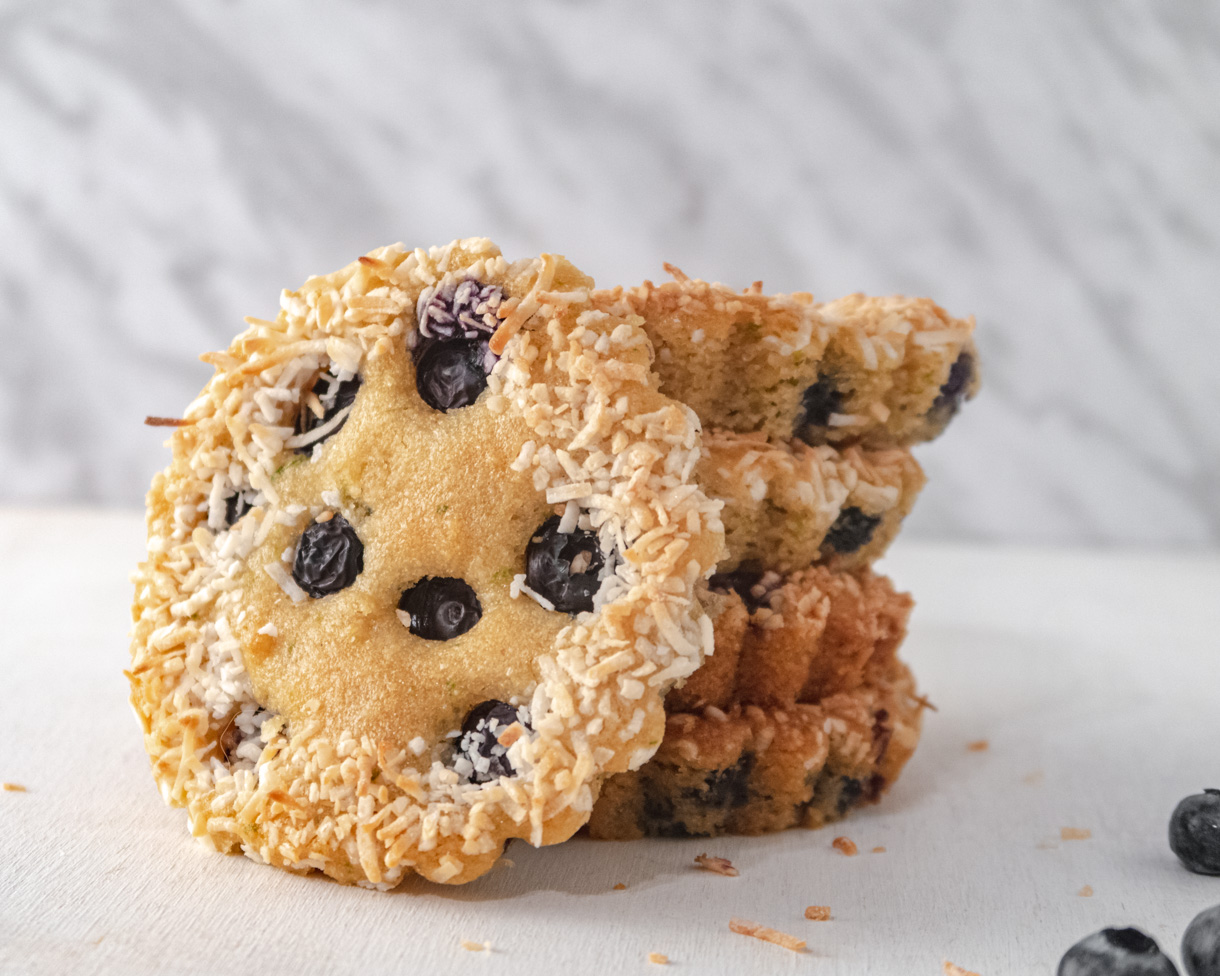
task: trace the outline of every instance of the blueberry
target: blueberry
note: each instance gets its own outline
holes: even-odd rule
[[[351,585],[363,568],[363,544],[350,524],[341,516],[336,514],[327,521],[311,524],[301,536],[293,566],[292,575],[297,584],[311,597],[318,598],[337,592]]]
[[[397,607],[410,616],[409,632],[428,640],[449,640],[469,631],[481,618],[482,608],[473,589],[461,579],[440,577],[425,577],[403,592]]]
[[[724,592],[732,591],[738,594],[751,612],[759,609],[766,594],[756,595],[756,588],[762,580],[763,572],[740,568],[729,572],[714,574],[709,581],[709,587],[713,590]]]
[[[966,390],[973,379],[974,371],[974,356],[968,351],[963,351],[952,365],[945,383],[941,387],[930,409],[930,413],[942,418],[942,422],[947,422],[959,409]]]
[[[484,783],[502,776],[514,776],[514,770],[506,754],[507,750],[497,740],[501,733],[515,723],[520,722],[527,731],[532,727],[518,708],[499,700],[488,700],[474,707],[468,714],[462,725],[457,747],[457,756],[468,761],[473,768],[469,773],[470,782]]]
[[[833,379],[824,375],[818,377],[817,381],[808,387],[802,395],[802,412],[797,424],[797,432],[806,427],[827,427],[831,414],[842,413],[843,395],[836,389]]]
[[[1078,942],[1063,957],[1057,970],[1057,976],[1179,976],[1178,971],[1170,959],[1163,954],[1154,940],[1136,928],[1107,928]]]
[[[593,598],[600,585],[599,574],[605,562],[596,534],[589,530],[575,529],[569,533],[559,532],[560,518],[553,515],[537,529],[526,548],[526,581],[529,587],[552,603],[556,610],[572,613],[593,610]]]
[[[870,542],[876,529],[882,520],[880,515],[869,515],[857,506],[850,506],[841,510],[836,520],[828,531],[822,544],[824,554],[838,553],[849,554],[857,551]]]
[[[752,751],[745,751],[732,766],[709,771],[699,785],[683,788],[679,794],[680,809],[698,814],[705,827],[697,831],[692,830],[686,818],[679,815],[679,808],[675,803],[670,781],[666,777],[659,780],[645,778],[641,808],[638,823],[641,832],[650,837],[685,838],[708,835],[707,826],[711,826],[713,832],[723,824],[723,815],[709,825],[707,814],[725,814],[748,803],[751,797],[750,778],[757,758]]]
[[[1183,966],[1189,976],[1220,976],[1220,904],[1198,914],[1187,928],[1182,940],[1181,951]]]
[[[489,354],[486,341],[457,339],[452,341],[427,341],[415,347],[416,385],[421,398],[430,406],[442,412],[463,407],[473,403],[487,386],[486,360]]]
[[[499,324],[496,312],[502,300],[502,291],[496,286],[484,285],[473,279],[449,279],[438,287],[425,289],[417,303],[417,328],[409,338],[416,369],[416,388],[427,405],[443,412],[472,404],[487,385],[487,377],[497,358],[489,349],[489,340]]]
[[[1189,870],[1199,874],[1220,875],[1220,789],[1206,789],[1203,793],[1187,797],[1178,804],[1171,817],[1169,828],[1169,842],[1172,850]]]
[[[297,435],[305,435],[328,424],[338,414],[352,405],[363,380],[359,375],[343,381],[328,373],[323,373],[314,383],[309,392],[316,395],[323,409],[321,418],[306,404],[302,404],[297,418],[296,431]],[[347,419],[347,415],[332,429],[297,448],[298,453],[311,453],[314,447],[335,434],[343,427]]]
[[[242,492],[236,492],[225,499],[225,526],[232,526],[251,510],[253,505],[249,498],[252,493]]]

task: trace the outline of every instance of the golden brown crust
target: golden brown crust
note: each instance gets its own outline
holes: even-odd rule
[[[657,392],[648,369],[652,351],[640,326],[588,308],[589,278],[553,256],[508,265],[489,241],[474,239],[427,251],[386,247],[284,296],[276,321],[255,320],[227,351],[204,356],[218,371],[174,433],[172,465],[155,477],[148,498],[149,558],[137,571],[130,682],[155,777],[167,802],[188,807],[192,832],[206,844],[296,870],[320,869],[338,880],[390,887],[411,870],[439,882],[466,882],[491,866],[507,838],[523,837],[538,845],[563,841],[586,820],[600,777],[644,762],[656,747],[663,727],[662,693],[697,666],[712,638],[692,591],[721,553],[719,518],[690,478],[699,455],[698,423],[690,411]],[[288,526],[328,519],[331,508],[361,517],[353,486],[315,484],[314,474],[283,472],[294,456],[292,421],[318,369],[403,382],[387,364],[400,360],[422,291],[463,275],[503,288],[501,356],[473,410],[501,417],[519,452],[510,467],[546,507],[575,505],[611,538],[622,557],[603,587],[604,603],[533,645],[530,667],[511,681],[532,708],[533,728],[508,746],[519,775],[472,783],[443,762],[445,745],[411,719],[351,703],[351,683],[308,693],[309,678],[278,634],[296,625],[287,598],[302,603],[286,570],[278,574],[282,594],[263,585]],[[254,497],[249,513],[228,519],[225,500],[239,489]],[[343,440],[342,432],[313,453],[319,472]],[[254,726],[238,746],[234,722]],[[252,688],[245,657],[260,676]],[[370,586],[379,563],[370,555]],[[377,585],[392,594],[389,575]]]
[[[643,316],[658,353],[657,366],[664,390],[692,407],[707,426],[762,433],[777,443],[798,435],[811,443],[861,443],[879,447],[905,446],[935,437],[953,416],[962,398],[972,397],[979,387],[972,319],[954,319],[928,298],[850,296],[820,305],[807,293],[763,295],[760,282],[743,291],[691,278],[667,266],[675,280],[593,292],[593,299],[600,307]],[[806,390],[822,381],[814,401],[815,422],[810,422]],[[949,384],[955,363],[961,374]]]
[[[885,578],[867,571],[840,574],[821,566],[790,577],[765,595],[765,605],[748,615],[738,594],[712,594],[708,605],[715,621],[715,651],[706,666],[668,696],[665,740],[653,760],[635,772],[613,776],[604,785],[588,828],[593,837],[620,839],[649,835],[670,836],[763,833],[796,825],[817,826],[840,817],[857,804],[876,801],[899,774],[917,743],[922,709],[909,671],[896,657],[912,602]],[[725,662],[712,678],[703,672],[719,659]]]

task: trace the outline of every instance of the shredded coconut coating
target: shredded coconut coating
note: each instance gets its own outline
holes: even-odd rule
[[[795,572],[816,561],[842,570],[866,566],[882,556],[900,529],[926,480],[921,468],[907,449],[864,449],[854,446],[840,450],[829,445],[811,446],[800,441],[769,442],[761,435],[714,430],[704,433],[704,457],[696,473],[706,494],[722,500],[727,552],[717,569],[723,573],[744,564],[764,566],[779,573]],[[828,534],[841,514],[851,508],[879,521],[866,544],[854,551],[841,554],[824,546]]]
[[[674,682],[693,674],[710,648],[711,632],[694,592],[722,552],[719,503],[709,501],[693,481],[701,449],[699,421],[689,409],[657,393],[649,368],[652,352],[641,323],[587,308],[589,280],[553,255],[509,265],[490,241],[471,239],[428,250],[387,246],[283,296],[276,320],[253,319],[228,350],[203,356],[217,371],[174,433],[172,465],[155,477],[148,499],[149,556],[134,576],[131,697],[160,790],[168,803],[187,807],[192,834],[207,846],[295,870],[317,869],[341,881],[386,889],[412,870],[436,882],[466,882],[487,870],[513,836],[541,845],[563,841],[588,819],[601,778],[645,763],[660,744],[664,722],[662,696]],[[503,351],[475,408],[518,415],[535,434],[517,458],[549,503],[577,502],[605,547],[623,555],[599,592],[594,611],[576,617],[534,661],[538,677],[530,704],[534,732],[510,743],[522,775],[470,784],[432,757],[433,743],[379,741],[355,728],[333,733],[320,713],[272,715],[256,701],[235,629],[244,609],[240,582],[247,560],[275,528],[323,514],[281,500],[274,477],[285,465],[299,463],[292,421],[313,377],[326,368],[342,380],[407,340],[421,291],[459,272],[505,287],[496,346]],[[224,507],[235,491],[253,499],[253,509],[229,529]]]

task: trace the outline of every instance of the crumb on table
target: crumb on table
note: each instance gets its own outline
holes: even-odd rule
[[[881,845],[873,847],[871,852],[875,854],[883,853],[887,850],[885,846],[879,846]]]
[[[729,859],[710,855],[704,853],[695,857],[696,864],[703,869],[724,876],[735,877],[739,875],[739,871],[735,868]]]
[[[968,751],[977,752],[986,751],[989,747],[989,741],[985,739],[973,741],[967,744]]]
[[[613,890],[617,891],[626,890],[627,886],[625,884],[620,882],[621,883],[617,883],[613,886]]]
[[[1094,893],[1092,886],[1086,884],[1076,893],[1081,897],[1091,897]]]
[[[729,929],[738,934],[745,935],[775,944],[796,952],[805,951],[806,941],[760,924],[734,918],[729,921]]]
[[[13,792],[19,792],[24,793],[29,791],[24,785],[10,782],[3,782],[1,785],[4,791]]]
[[[966,970],[946,960],[943,964],[943,970],[944,976],[979,976],[979,974],[972,971]]]
[[[669,960],[667,955],[657,952],[650,952],[647,958],[648,962],[653,964],[664,965],[668,964]]]
[[[855,843],[845,836],[841,836],[834,839],[832,846],[839,850],[846,856],[854,856],[858,853],[858,849]]]
[[[460,944],[463,949],[474,952],[483,951],[490,951],[491,947],[490,942],[476,942],[471,940],[463,939]]]
[[[1083,840],[1091,838],[1091,830],[1085,828],[1063,827],[1060,831],[1061,839],[1065,841],[1076,840]]]
[[[816,906],[812,905],[805,908],[804,915],[806,919],[816,921],[827,921],[831,919],[831,911],[830,906]]]

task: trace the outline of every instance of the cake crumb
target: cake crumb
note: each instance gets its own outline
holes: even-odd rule
[[[1065,841],[1090,839],[1092,835],[1090,830],[1086,828],[1064,827],[1060,831],[1061,839]]]
[[[662,953],[656,952],[649,952],[647,959],[650,964],[667,965],[669,961],[668,956]]]
[[[831,919],[831,911],[830,906],[811,906],[806,907],[804,914],[805,918],[814,921],[827,921]]]
[[[623,883],[619,882],[621,883],[617,883],[613,886],[613,890],[618,891],[622,890],[626,890],[627,886]]]
[[[973,752],[980,752],[988,750],[990,744],[987,739],[973,741],[967,744],[967,750]]]
[[[490,942],[477,942],[463,939],[460,944],[463,949],[474,952],[485,951],[490,951],[491,947]]]
[[[846,856],[854,856],[858,853],[858,849],[855,843],[845,836],[841,836],[834,839],[832,846],[840,851]]]
[[[1085,884],[1077,893],[1079,897],[1090,897],[1095,893],[1091,885]]]
[[[10,782],[4,782],[1,784],[4,791],[25,793],[29,790],[23,785]]]
[[[739,876],[739,872],[727,858],[712,856],[704,853],[695,857],[695,863],[705,870],[725,876],[734,877]]]
[[[1034,786],[1041,785],[1045,778],[1045,773],[1040,770],[1035,770],[1023,777],[1023,782],[1028,785]]]
[[[729,921],[729,927],[732,932],[748,936],[772,943],[796,952],[804,952],[807,942],[766,926],[740,919],[734,918]]]
[[[943,970],[944,976],[980,976],[975,972],[966,970],[946,960],[943,964]]]
[[[871,852],[875,854],[884,853],[887,851],[886,847],[880,845],[873,848]]]

